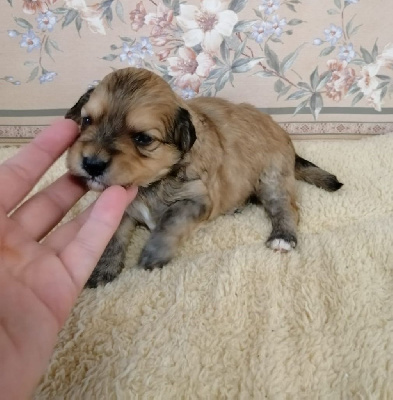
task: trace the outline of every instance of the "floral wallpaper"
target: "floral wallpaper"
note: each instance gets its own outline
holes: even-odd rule
[[[35,91],[38,104],[43,91],[48,91],[47,97],[58,92],[59,81],[63,90],[68,81],[68,89],[62,99],[70,99],[68,103],[56,100],[57,109],[68,108],[86,88],[96,85],[101,78],[112,70],[129,66],[147,68],[161,75],[183,99],[198,96],[222,96],[234,101],[245,100],[276,115],[279,122],[289,124],[302,118],[309,123],[325,120],[331,124],[335,117],[342,124],[350,114],[349,122],[356,123],[371,115],[374,122],[392,123],[393,61],[393,39],[390,28],[393,5],[391,0],[368,1],[364,0],[211,0],[193,1],[167,0],[142,0],[138,2],[115,0],[92,1],[78,0],[2,0],[8,2],[7,12],[1,16],[3,40],[7,45],[1,56],[9,61],[0,66],[0,88],[14,99]],[[89,70],[88,77],[84,77],[83,85],[73,89],[78,69]],[[81,53],[90,65],[77,65]],[[21,63],[17,65],[7,52],[12,52]],[[10,104],[3,101],[1,108],[7,110]],[[50,109],[47,99],[41,108]],[[17,100],[13,108],[18,109]]]

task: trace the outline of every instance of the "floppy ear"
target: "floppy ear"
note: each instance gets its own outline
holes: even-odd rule
[[[173,142],[183,154],[189,151],[197,138],[195,132],[195,128],[191,120],[191,116],[187,109],[179,108],[174,124],[172,135],[173,135]]]
[[[82,95],[78,101],[72,108],[68,110],[65,116],[66,119],[71,119],[78,123],[79,125],[81,122],[81,111],[82,107],[86,104],[89,99],[92,92],[93,92],[94,88],[92,88]]]

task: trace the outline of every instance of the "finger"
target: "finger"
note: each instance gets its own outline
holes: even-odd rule
[[[5,162],[0,167],[0,203],[8,213],[25,197],[43,174],[76,138],[78,133],[77,125],[71,120],[64,119],[47,128],[41,133],[31,142],[20,150],[16,155]]]
[[[113,186],[103,192],[95,204],[86,222],[82,227],[74,239],[60,252],[59,257],[63,262],[78,290],[81,290],[96,265],[106,246],[118,227],[125,209],[128,203],[127,193],[124,188],[117,186]]]
[[[85,223],[88,219],[92,209],[95,203],[93,203],[80,214],[75,218],[56,229],[55,231],[50,233],[42,242],[43,245],[51,247],[54,251],[58,254],[72,241]]]
[[[92,209],[95,203],[93,203],[75,218],[56,229],[56,230],[48,235],[42,243],[43,244],[52,248],[56,253],[60,253],[75,237],[81,228],[85,223],[88,219]],[[129,204],[135,197],[137,193],[137,187],[132,187],[127,189],[127,204]]]
[[[34,195],[24,203],[12,214],[11,218],[22,226],[35,240],[39,240],[45,236],[64,216],[77,201],[86,193],[87,189],[74,177],[66,173],[48,187]]]

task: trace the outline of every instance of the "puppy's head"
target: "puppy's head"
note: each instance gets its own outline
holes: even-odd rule
[[[102,190],[111,185],[127,186],[131,185],[146,186],[168,174],[171,170],[191,148],[196,138],[195,131],[189,112],[181,106],[181,101],[162,78],[151,72],[143,69],[127,68],[108,74],[95,89],[91,89],[82,96],[74,107],[67,112],[66,117],[75,120],[80,126],[80,136],[69,150],[67,159],[68,167],[73,174],[84,178],[91,189]]]

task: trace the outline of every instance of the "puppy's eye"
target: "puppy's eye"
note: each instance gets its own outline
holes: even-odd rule
[[[93,122],[91,117],[87,116],[86,116],[82,118],[81,123],[82,128],[84,128],[91,125],[92,123]]]
[[[153,138],[149,135],[145,133],[136,133],[132,138],[132,139],[135,143],[136,144],[140,146],[145,146],[149,145],[153,142]]]

